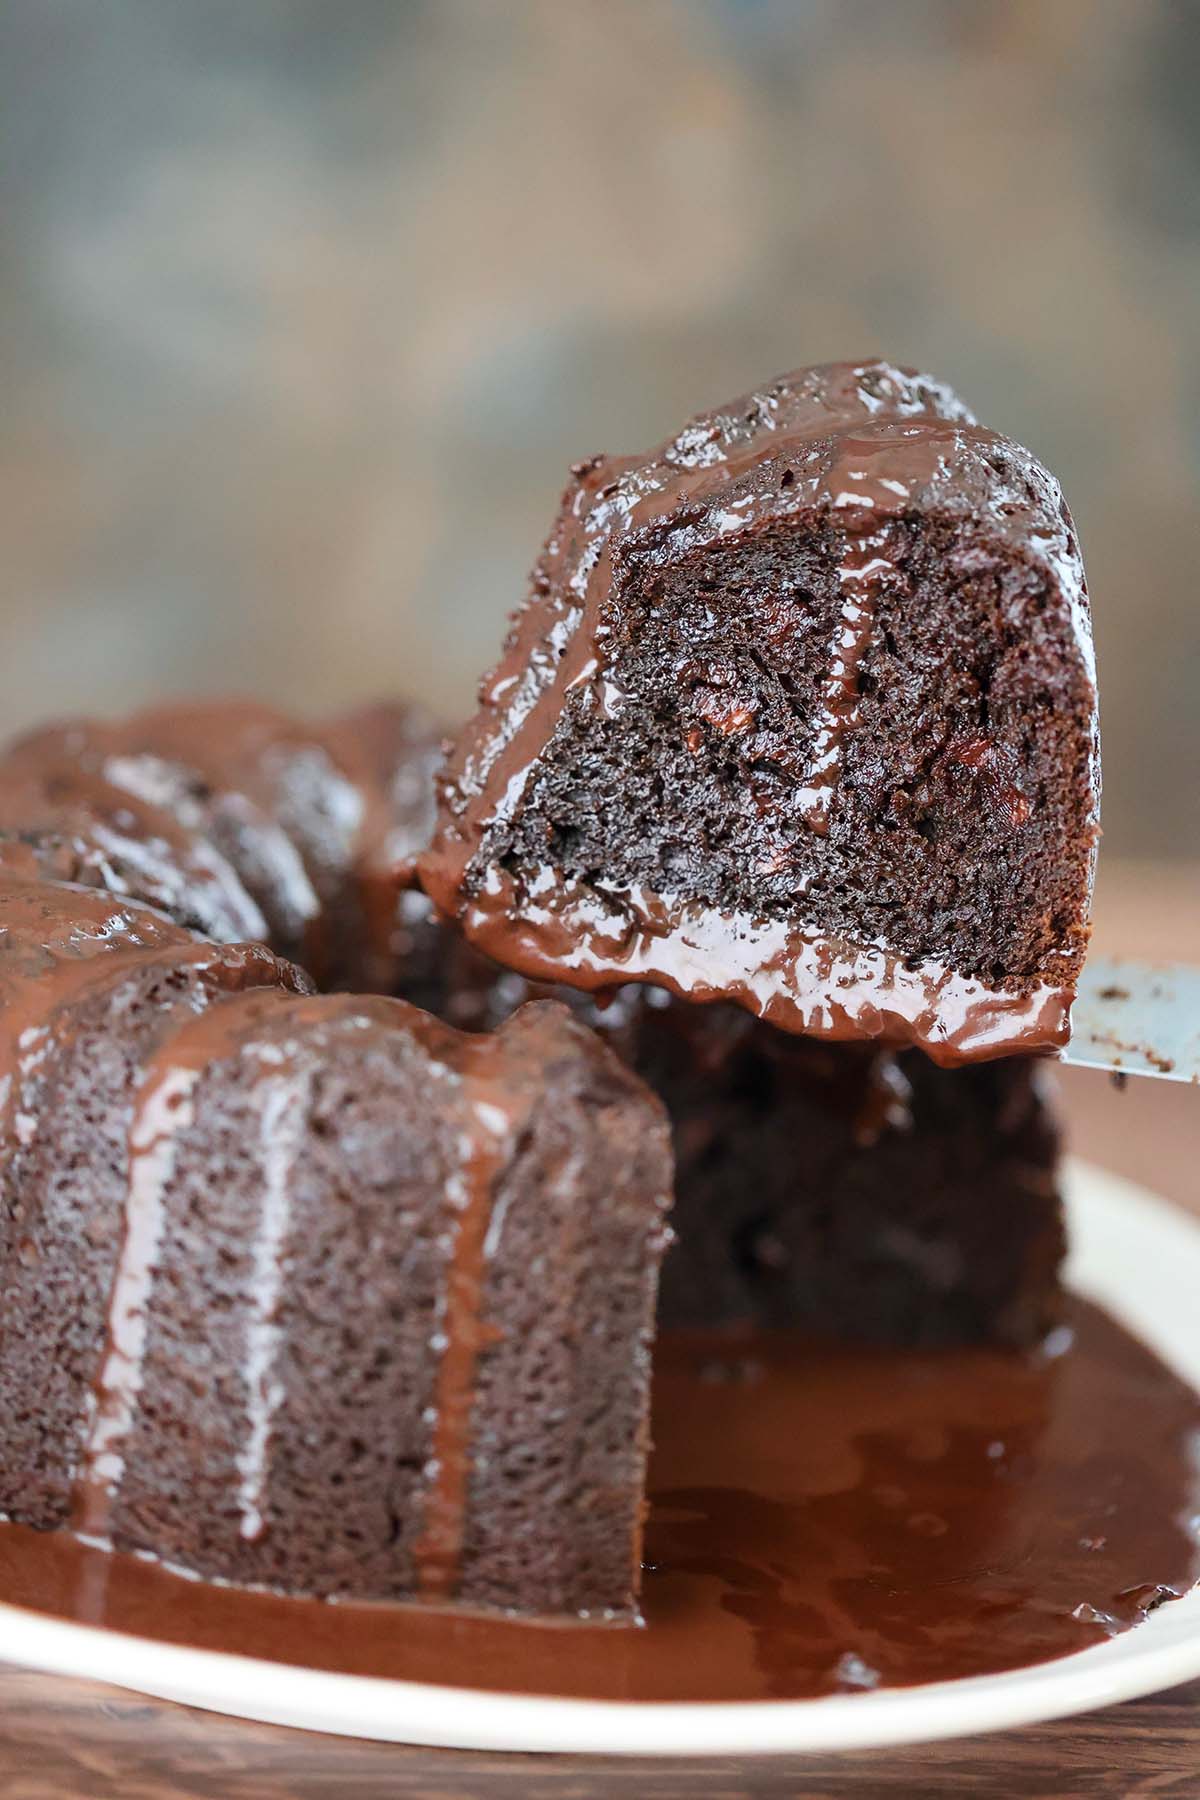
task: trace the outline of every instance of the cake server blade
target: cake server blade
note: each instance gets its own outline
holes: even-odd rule
[[[1142,962],[1091,957],[1084,966],[1072,1012],[1072,1037],[1061,1058],[1068,1064],[1123,1074],[1145,1075],[1189,1083],[1200,1083],[1200,969],[1183,965],[1153,966]]]

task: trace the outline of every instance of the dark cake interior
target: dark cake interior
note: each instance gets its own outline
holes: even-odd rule
[[[1058,1167],[1060,1139],[1049,1075],[1038,1058],[1013,1057],[945,1070],[919,1052],[799,1039],[728,1005],[696,1006],[664,990],[632,984],[596,999],[578,991],[537,987],[450,942],[447,983],[434,1005],[472,1030],[491,1028],[536,993],[557,993],[663,1098],[672,1122],[675,1159],[673,1239],[663,1266],[658,1312],[659,1328],[713,1326],[803,1329],[842,1339],[900,1343],[1036,1342],[1055,1324],[1062,1306],[1058,1278],[1066,1245]]]
[[[775,1329],[802,1326],[828,1336],[902,1343],[995,1341],[1034,1344],[1055,1322],[1061,1302],[1057,1278],[1065,1246],[1057,1173],[1058,1133],[1036,1072],[1024,1057],[943,1072],[921,1055],[797,1041],[728,1008],[705,1018],[700,1045],[686,1022],[672,1017],[677,1001],[644,1036],[638,1070],[664,1096],[674,1123],[677,1165],[674,1249],[664,1268],[659,1323],[694,1327],[725,1319]]]

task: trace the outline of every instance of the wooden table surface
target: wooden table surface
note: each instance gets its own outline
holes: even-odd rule
[[[740,1800],[744,1796],[813,1800],[889,1800],[918,1795],[936,1800],[1110,1800],[1193,1800],[1200,1791],[1200,1683],[1084,1717],[994,1736],[882,1752],[796,1757],[677,1760],[498,1756],[409,1749],[256,1726],[149,1701],[93,1685],[13,1672],[0,1685],[0,1795],[9,1800],[159,1800],[169,1794],[207,1800],[358,1800],[379,1796],[455,1800]]]
[[[433,1800],[589,1800],[598,1795],[643,1800],[738,1800],[742,1797],[973,1796],[983,1800],[1120,1800],[1200,1798],[1200,1683],[1079,1718],[992,1736],[884,1752],[765,1759],[711,1758],[699,1762],[498,1756],[408,1749],[257,1726],[78,1682],[0,1666],[0,1800],[156,1800],[171,1794],[215,1800],[312,1800],[320,1796],[421,1796]],[[1168,1083],[1132,1082],[1118,1096],[1104,1077],[1072,1073],[1063,1085],[1073,1147],[1199,1211],[1200,1094]],[[1200,869],[1124,869],[1105,870],[1097,898],[1098,947],[1151,957],[1200,957]]]

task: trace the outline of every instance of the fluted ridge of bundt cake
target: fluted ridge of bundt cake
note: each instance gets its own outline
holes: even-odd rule
[[[1057,483],[1026,449],[980,426],[943,383],[878,361],[804,369],[694,421],[646,458],[593,458],[576,466],[522,609],[447,762],[435,839],[419,865],[426,890],[481,948],[529,976],[592,989],[628,980],[655,982],[696,1000],[729,999],[791,1031],[916,1043],[943,1062],[1061,1044],[1085,943],[1099,801],[1096,696],[1086,589],[1074,529]]]
[[[69,1523],[71,1474],[79,1454],[105,1322],[106,1281],[126,1205],[130,1130],[137,1093],[147,1061],[180,1024],[228,994],[264,985],[304,992],[307,980],[260,945],[219,945],[199,939],[146,908],[88,888],[3,878],[0,886],[0,1512],[43,1528]]]
[[[323,986],[390,988],[402,966],[415,972],[413,934],[423,931],[429,906],[400,898],[413,887],[415,854],[429,835],[432,771],[440,752],[439,733],[420,708],[387,702],[313,726],[259,703],[227,701],[160,707],[115,723],[77,720],[27,733],[0,757],[0,831],[35,857],[44,875],[100,886],[159,907],[180,923],[220,941],[267,940],[279,954],[299,960]]]

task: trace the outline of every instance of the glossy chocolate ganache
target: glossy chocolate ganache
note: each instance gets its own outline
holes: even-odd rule
[[[1148,1351],[1093,1306],[1073,1300],[1062,1327],[1036,1352],[980,1348],[904,1352],[819,1344],[790,1334],[667,1333],[658,1344],[641,1625],[535,1623],[426,1607],[325,1604],[190,1582],[134,1557],[99,1553],[66,1536],[0,1526],[0,1593],[12,1604],[160,1639],[318,1668],[504,1691],[633,1700],[786,1699],[987,1674],[1071,1653],[1126,1629],[1191,1585],[1198,1573],[1196,1448],[1200,1401]]]
[[[805,369],[695,421],[647,458],[594,458],[578,466],[503,653],[447,763],[434,842],[419,864],[425,889],[483,950],[524,974],[587,988],[647,980],[696,1000],[730,999],[791,1032],[915,1043],[944,1063],[1062,1045],[1085,941],[1099,802],[1096,696],[1085,582],[1073,528],[1057,483],[1024,448],[980,426],[944,384],[882,362]]]

